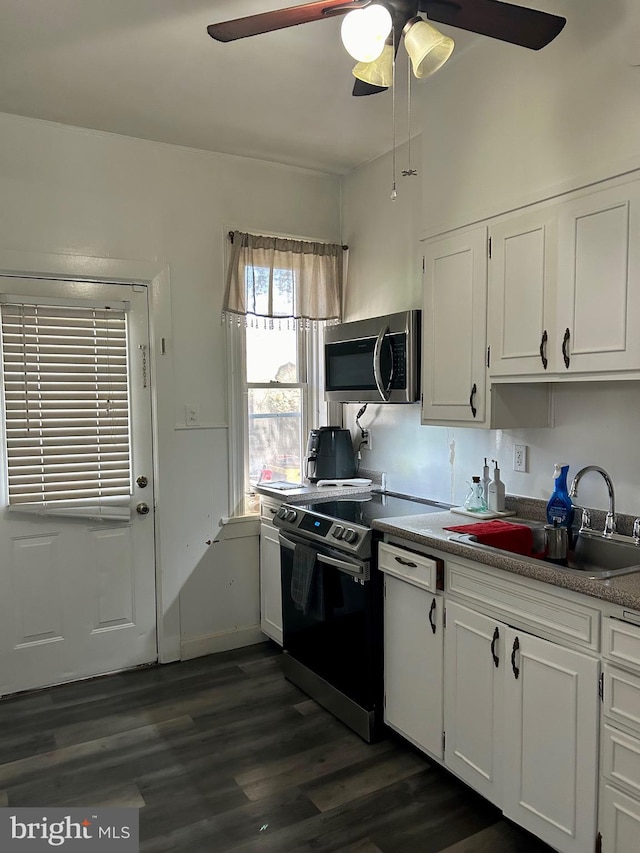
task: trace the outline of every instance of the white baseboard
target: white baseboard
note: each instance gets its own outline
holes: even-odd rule
[[[238,648],[263,642],[265,641],[265,636],[260,629],[260,625],[256,625],[187,639],[181,642],[181,660],[187,660],[206,655]]]

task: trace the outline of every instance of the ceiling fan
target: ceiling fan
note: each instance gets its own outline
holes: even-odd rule
[[[380,73],[380,61],[391,63],[403,35],[413,63],[414,75],[420,77],[427,76],[443,64],[453,50],[453,41],[440,33],[417,14],[424,13],[429,20],[497,39],[534,50],[539,50],[555,38],[565,25],[567,19],[549,13],[496,0],[315,0],[317,1],[209,25],[207,29],[210,36],[217,41],[226,42],[341,15],[355,18],[354,12],[383,8],[389,16],[389,34],[383,37],[379,47],[381,60],[360,61],[353,72],[356,77],[353,94],[359,96],[384,91],[390,84],[388,77]],[[421,59],[414,54],[420,47],[409,46],[409,37],[414,43],[417,32],[421,43],[427,38],[429,45],[422,50],[431,53],[431,58],[421,66]],[[343,28],[343,40],[347,46]]]

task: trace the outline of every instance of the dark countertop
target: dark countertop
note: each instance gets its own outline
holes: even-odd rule
[[[590,579],[553,566],[543,561],[519,559],[517,555],[501,551],[491,551],[450,539],[454,534],[444,528],[464,524],[465,520],[459,515],[448,512],[440,512],[393,518],[377,519],[372,522],[372,527],[381,532],[392,535],[509,572],[540,581],[640,611],[640,572],[607,579]]]

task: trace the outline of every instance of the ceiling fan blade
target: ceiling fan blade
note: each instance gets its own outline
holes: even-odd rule
[[[382,87],[371,84],[356,78],[354,84],[352,95],[357,97],[370,95],[386,91],[388,87]]]
[[[369,4],[372,0],[319,0],[319,1],[258,14],[232,20],[209,25],[207,29],[209,35],[216,40],[225,42],[286,28],[305,23],[321,20],[336,15],[345,14],[353,9],[361,8]]]
[[[537,10],[519,6],[497,0],[420,0],[419,7],[430,20],[501,40],[514,44],[536,50],[545,46],[557,36],[567,22],[565,18]]]

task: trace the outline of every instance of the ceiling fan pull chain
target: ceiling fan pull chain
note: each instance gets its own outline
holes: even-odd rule
[[[391,200],[395,201],[397,197],[396,178],[396,113],[395,109],[396,97],[396,54],[394,53],[392,64],[392,168],[393,176],[392,183]],[[396,40],[395,39],[395,23],[392,27],[392,42],[395,51]]]
[[[408,154],[408,160],[407,169],[402,170],[402,176],[414,176],[418,174],[416,170],[411,167],[411,131],[412,127],[411,90],[412,79],[411,66],[410,62],[407,62],[407,108]]]

